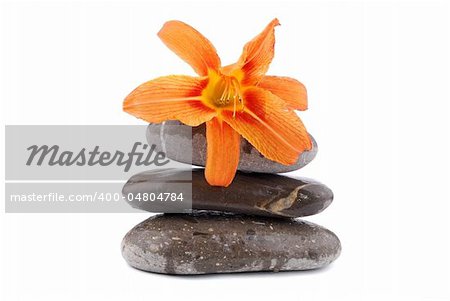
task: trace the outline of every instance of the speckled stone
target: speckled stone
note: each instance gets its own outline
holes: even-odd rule
[[[203,169],[186,170],[166,169],[168,170],[156,170],[140,173],[131,177],[125,185],[122,192],[127,200],[131,199],[127,194],[138,195],[149,193],[170,193],[174,188],[174,183],[180,183],[182,178],[186,182],[192,183],[189,188],[188,194],[192,193],[192,208],[199,210],[211,210],[253,215],[277,217],[297,217],[313,215],[319,213],[329,206],[333,199],[333,192],[325,185],[313,180],[305,178],[294,178],[280,175],[238,172],[228,188],[211,186],[205,181]],[[167,212],[164,207],[158,207],[160,202],[152,202],[130,201],[130,205],[135,208],[151,212]],[[191,177],[192,181],[186,180]]]
[[[201,166],[205,166],[206,160],[206,132],[204,124],[197,127],[191,127],[183,125],[177,121],[168,121],[161,124],[150,124],[147,130],[147,143],[156,145],[158,151],[164,151],[168,158],[176,161]],[[317,153],[318,147],[314,138],[310,135],[313,143],[313,147],[310,151],[306,151],[301,154],[296,164],[288,166],[277,163],[266,158],[247,141],[243,138],[241,139],[240,154],[240,160],[238,169],[242,171],[268,173],[282,173],[297,170],[305,166],[313,160]],[[185,151],[192,149],[192,153]]]
[[[307,270],[321,268],[331,263],[339,256],[341,249],[340,241],[334,233],[320,226],[305,221],[263,218],[235,215],[213,215],[205,213],[197,214],[167,214],[154,216],[137,225],[127,233],[122,242],[122,255],[131,266],[141,270],[158,273],[171,274],[201,274],[270,271],[276,272],[280,271]]]

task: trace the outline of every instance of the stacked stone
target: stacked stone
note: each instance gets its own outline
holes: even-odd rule
[[[335,234],[325,228],[297,218],[319,213],[329,206],[333,199],[333,193],[327,186],[310,179],[288,177],[276,174],[300,169],[313,160],[318,150],[316,141],[312,138],[314,148],[301,154],[297,163],[291,166],[285,166],[266,159],[244,139],[241,139],[241,153],[238,172],[230,187],[212,187],[205,182],[203,169],[149,171],[135,175],[123,187],[123,195],[157,192],[164,190],[164,183],[176,183],[182,179],[191,178],[192,188],[192,209],[185,213],[156,215],[140,223],[127,233],[122,242],[122,254],[126,261],[135,268],[152,272],[168,274],[199,274],[268,271],[310,270],[323,267],[331,263],[339,256],[341,249],[340,241]],[[163,124],[152,124],[148,127],[147,138],[150,145],[154,145],[171,159],[204,167],[206,159],[205,125],[192,128],[171,121]],[[155,210],[151,202],[130,202],[133,207],[151,212]],[[184,151],[192,148],[192,152]]]

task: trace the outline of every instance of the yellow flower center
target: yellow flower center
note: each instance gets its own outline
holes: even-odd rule
[[[208,75],[209,79],[208,83],[202,94],[202,98],[204,103],[209,106],[219,110],[223,109],[228,110],[232,110],[235,114],[237,109],[243,110],[243,102],[241,90],[241,86],[238,79],[236,77],[222,74],[213,71],[209,71]]]

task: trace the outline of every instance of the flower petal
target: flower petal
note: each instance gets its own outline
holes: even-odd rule
[[[226,122],[246,139],[262,154],[269,159],[287,165],[291,165],[296,162],[300,153],[306,150],[311,149],[312,145],[310,138],[303,124],[297,115],[292,111],[286,108],[285,103],[275,95],[263,89],[255,87],[251,87],[244,91],[244,101],[245,107],[242,112],[236,112],[234,117],[232,111],[223,111],[222,116],[225,122]]]
[[[305,86],[301,83],[295,79],[287,77],[269,76],[264,76],[258,84],[258,87],[268,90],[283,100],[284,100],[287,105],[290,109],[305,110],[308,108],[307,96],[307,92]]]
[[[217,54],[216,50],[209,40],[192,27],[180,21],[170,21],[165,23],[161,30],[159,31],[158,35],[165,44],[169,48],[181,58],[189,64],[190,64],[197,74],[204,76],[208,74],[208,68],[218,71],[221,65],[220,59]]]
[[[206,123],[207,151],[207,157],[205,173],[206,180],[210,185],[217,186],[229,186],[234,178],[239,163],[240,147],[240,135],[221,119],[214,118]]]
[[[237,65],[240,66],[240,70],[243,72],[242,84],[247,85],[251,85],[256,84],[267,71],[274,56],[275,35],[274,30],[275,26],[280,25],[278,19],[273,19],[262,32],[249,42],[245,46],[242,54]]]
[[[215,116],[216,112],[202,104],[200,97],[202,91],[207,84],[207,79],[198,78],[187,76],[165,76],[149,81],[139,86],[127,96],[123,104],[123,109],[128,113],[149,122],[158,123],[167,120],[179,120],[184,123],[191,126],[196,126],[209,120]]]

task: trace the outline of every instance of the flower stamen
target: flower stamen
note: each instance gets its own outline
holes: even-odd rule
[[[238,109],[238,105],[239,103],[241,112],[244,108],[244,105],[241,90],[241,86],[239,80],[235,77],[213,72],[212,71],[209,75],[210,80],[207,86],[204,90],[202,95],[203,97],[203,101],[210,106],[217,109],[223,109],[233,111],[234,118]]]

